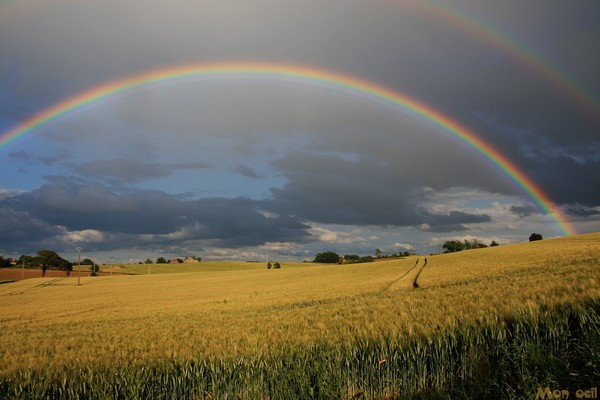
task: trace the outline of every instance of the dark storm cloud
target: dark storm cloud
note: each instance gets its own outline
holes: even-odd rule
[[[539,214],[541,213],[538,207],[537,207],[533,205],[529,204],[527,205],[514,205],[510,207],[510,211],[515,214],[522,218],[525,217],[532,215]]]
[[[477,215],[455,211],[441,215],[432,213],[420,207],[420,200],[424,200],[419,189],[393,179],[394,173],[388,166],[372,160],[348,160],[334,155],[320,156],[297,153],[277,161],[272,164],[284,173],[289,181],[281,188],[275,188],[271,190],[273,198],[264,202],[266,208],[280,214],[291,215],[315,222],[351,225],[382,225],[411,226],[427,224],[430,230],[435,231],[438,226],[445,231],[453,227],[464,231],[463,224],[488,222],[492,219],[487,215]]]
[[[230,247],[256,245],[272,242],[290,241],[303,242],[311,239],[306,225],[293,218],[284,216],[268,217],[261,213],[255,201],[244,198],[213,198],[190,201],[182,201],[171,195],[159,191],[137,190],[117,192],[101,184],[83,184],[72,180],[55,177],[52,182],[30,192],[23,193],[13,198],[13,203],[19,212],[26,212],[30,216],[51,225],[61,226],[70,231],[97,230],[114,237],[129,235],[129,244],[142,243],[164,244],[176,241],[207,240]],[[123,244],[114,242],[115,247]]]
[[[15,250],[23,252],[25,248],[32,246],[43,247],[43,244],[55,243],[63,232],[62,228],[47,223],[42,220],[33,217],[26,211],[21,210],[20,204],[10,195],[0,199],[0,249],[6,251],[11,251]]]
[[[579,205],[574,205],[567,207],[566,212],[568,215],[576,217],[592,217],[600,215],[600,210],[596,208],[592,208]]]
[[[128,159],[115,159],[111,160],[99,160],[77,165],[71,165],[72,171],[86,177],[104,180],[111,180],[121,181],[129,183],[138,183],[148,179],[158,178],[168,176],[175,170],[188,169],[202,169],[209,166],[202,162],[179,163],[167,164],[145,162]]]
[[[260,178],[260,175],[259,175],[251,168],[245,165],[238,165],[234,170],[243,176],[251,178]]]
[[[585,145],[576,142],[569,144],[558,144],[546,136],[528,129],[502,125],[484,118],[497,133],[494,141],[510,155],[512,161],[547,194],[555,202],[559,204],[581,203],[587,206],[593,206],[600,205],[600,193],[597,189],[600,185],[600,139],[596,136],[590,137]],[[577,136],[578,132],[572,132],[572,128],[566,131],[565,137]]]

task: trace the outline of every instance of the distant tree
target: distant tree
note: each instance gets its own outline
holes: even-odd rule
[[[499,245],[495,240],[494,240],[493,239],[490,245],[490,247],[500,246]]]
[[[156,263],[159,264],[166,264],[167,262],[167,260],[165,258],[161,257],[158,258]]]
[[[98,264],[91,263],[93,264],[90,267],[91,272],[91,276],[96,276],[100,269]]]
[[[143,264],[140,260],[138,263],[138,265],[142,265]]]
[[[375,256],[376,258],[380,258],[382,257],[382,253],[381,249],[377,248],[375,251]]]
[[[32,262],[33,258],[32,256],[25,255],[21,255],[17,263],[19,265],[23,265],[23,263],[27,266],[32,266]]]
[[[450,240],[452,241],[447,241],[443,244],[443,248],[446,249],[445,253],[456,252],[464,250],[464,244],[461,242],[457,240]]]
[[[273,267],[275,268],[273,269],[280,269],[281,267],[280,263],[276,262]]]
[[[532,233],[529,238],[530,243],[532,241],[543,240],[543,238],[541,234],[536,233]]]
[[[0,257],[0,268],[7,268],[12,266],[11,263],[12,259],[10,258],[5,258],[1,256]]]
[[[318,253],[315,257],[314,262],[319,263],[338,263],[339,261],[339,256],[337,253],[330,251],[326,251],[328,252],[324,252]]]
[[[477,239],[472,239],[471,241],[465,240],[464,241],[464,249],[467,250],[471,249],[484,248],[488,246],[483,243],[483,242]]]
[[[407,251],[406,251],[401,254],[405,257],[407,257],[411,254]]]
[[[65,270],[72,270],[72,264],[58,255],[56,252],[49,250],[39,250],[36,257],[31,258],[31,264],[36,266],[40,266],[44,265],[48,268],[51,268]]]
[[[269,261],[267,264],[267,269],[271,269],[272,267],[272,265]]]
[[[81,265],[93,265],[94,263],[91,259],[87,258],[85,258],[82,262],[81,260]]]
[[[152,260],[148,258],[145,262],[147,264],[153,264],[153,261]]]
[[[348,262],[358,261],[360,258],[360,256],[355,254],[347,254],[349,255],[344,255],[344,257],[347,261]]]

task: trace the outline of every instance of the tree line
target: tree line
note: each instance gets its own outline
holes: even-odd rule
[[[483,241],[476,239],[466,240],[462,241],[458,240],[450,240],[445,242],[442,247],[445,249],[445,253],[448,253],[460,251],[481,248],[485,248],[489,245],[484,244]],[[537,233],[532,233],[529,238],[529,241],[535,241],[543,239],[542,235]],[[500,245],[494,240],[492,240],[489,247],[495,247]]]

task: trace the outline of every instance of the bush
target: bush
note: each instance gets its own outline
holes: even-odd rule
[[[455,252],[464,250],[464,244],[461,242],[457,240],[450,240],[452,241],[447,241],[443,244],[443,248],[446,249],[445,253]]]
[[[326,252],[318,253],[315,257],[314,262],[317,263],[338,263],[340,258],[338,254],[334,252],[330,251]]]
[[[274,269],[280,269],[281,267],[280,263],[276,262],[274,265]]]
[[[269,261],[267,264],[267,269],[271,269],[272,265]]]
[[[530,243],[532,241],[543,240],[543,238],[541,234],[536,233],[532,233],[529,238]]]

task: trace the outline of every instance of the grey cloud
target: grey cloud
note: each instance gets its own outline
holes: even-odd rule
[[[532,215],[539,214],[541,213],[538,207],[535,206],[530,204],[526,204],[528,205],[514,205],[510,207],[510,211],[515,214],[522,218]]]
[[[566,210],[567,214],[576,217],[585,218],[587,217],[600,216],[600,210],[596,208],[587,207],[580,205],[574,204],[576,205],[568,206]]]
[[[230,247],[256,245],[271,242],[293,241],[300,242],[312,240],[307,230],[308,226],[291,217],[282,216],[267,218],[259,210],[255,201],[244,198],[213,198],[190,201],[183,201],[165,193],[157,191],[131,190],[117,193],[105,186],[98,184],[82,184],[66,179],[61,180],[55,176],[54,181],[30,192],[23,193],[15,197],[14,203],[19,211],[26,212],[33,217],[51,225],[63,226],[70,231],[93,229],[115,235],[128,235],[131,239],[128,244],[143,243],[155,245],[196,240],[207,240]],[[122,243],[112,243],[118,247]],[[131,235],[138,235],[137,240]]]
[[[198,169],[207,168],[208,165],[202,162],[165,164],[138,161],[131,159],[115,159],[111,160],[99,160],[77,165],[71,164],[71,170],[83,176],[91,178],[106,180],[116,180],[131,183],[138,183],[148,179],[164,177],[170,175],[173,171],[181,169]]]
[[[245,165],[240,165],[235,168],[235,171],[246,177],[253,178],[260,178],[260,175],[259,175],[251,168]]]
[[[334,223],[348,225],[387,225],[406,226],[428,224],[432,229],[436,226],[455,227],[460,230],[465,229],[462,224],[488,222],[492,219],[487,215],[477,215],[454,211],[444,215],[432,214],[421,208],[418,201],[423,198],[420,189],[403,186],[390,179],[389,167],[370,160],[347,160],[337,156],[319,156],[298,153],[273,163],[275,167],[280,168],[289,180],[282,188],[275,188],[271,190],[273,198],[264,202],[266,208],[279,214],[290,215],[321,223]]]

